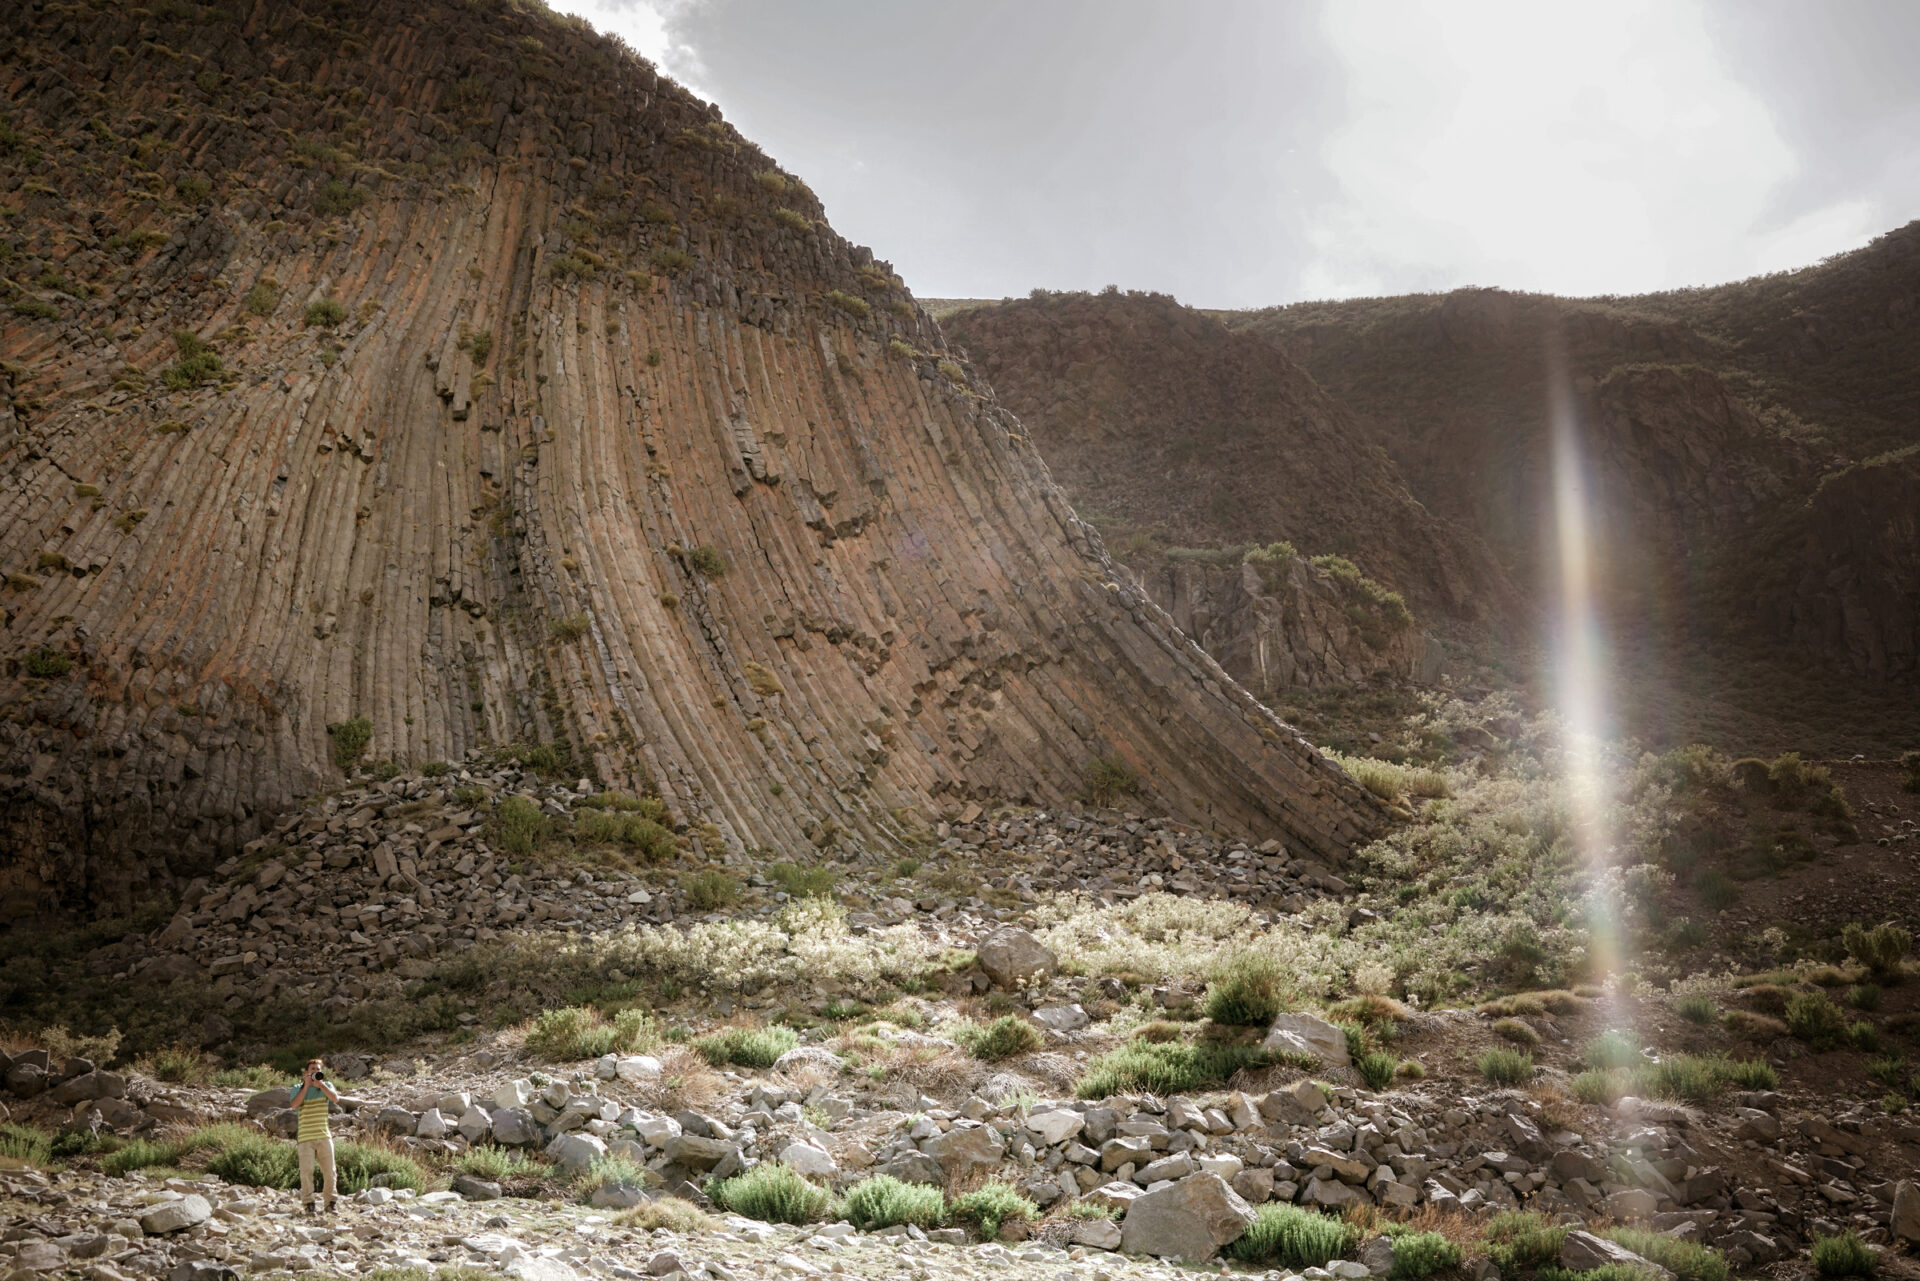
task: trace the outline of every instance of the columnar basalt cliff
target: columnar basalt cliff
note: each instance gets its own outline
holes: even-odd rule
[[[816,199],[701,104],[611,42],[520,5],[258,0],[233,7],[16,4],[0,88],[0,182],[9,310],[0,316],[0,554],[6,671],[0,685],[0,876],[11,913],[60,900],[110,909],[241,844],[298,797],[340,783],[342,763],[453,757],[485,743],[558,742],[610,784],[656,790],[682,824],[732,848],[888,842],[976,795],[1054,802],[1079,792],[1090,760],[1117,757],[1169,813],[1335,858],[1375,822],[1368,797],[1233,682],[1109,562],[1014,421],[958,361],[889,267],[831,233]]]

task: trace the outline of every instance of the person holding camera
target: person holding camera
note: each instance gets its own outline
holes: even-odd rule
[[[330,1213],[336,1210],[337,1185],[334,1149],[328,1126],[329,1105],[340,1103],[340,1097],[325,1077],[322,1060],[315,1058],[307,1063],[302,1080],[288,1101],[298,1116],[297,1143],[301,1204],[309,1215],[313,1214],[312,1193],[314,1167],[318,1165],[323,1185],[325,1210]]]

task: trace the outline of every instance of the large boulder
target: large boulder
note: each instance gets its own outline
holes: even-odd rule
[[[495,1143],[508,1146],[524,1146],[537,1142],[539,1135],[538,1127],[531,1112],[524,1108],[503,1108],[493,1112],[490,1117],[492,1137]]]
[[[178,1231],[206,1222],[212,1215],[211,1204],[204,1198],[194,1193],[177,1199],[160,1203],[150,1208],[139,1217],[141,1229],[148,1235],[161,1235]]]
[[[501,1267],[501,1272],[515,1281],[579,1281],[579,1275],[566,1261],[553,1257],[522,1254],[505,1262]]]
[[[938,1161],[922,1152],[908,1152],[879,1166],[874,1173],[888,1175],[903,1182],[939,1186],[946,1182],[945,1175]]]
[[[976,946],[976,954],[981,968],[994,983],[1003,987],[1021,986],[1036,977],[1047,978],[1058,972],[1058,957],[1028,931],[1015,927],[1003,927],[990,934]]]
[[[1220,1248],[1238,1238],[1256,1218],[1254,1210],[1215,1174],[1199,1173],[1133,1199],[1122,1224],[1121,1251],[1198,1262],[1212,1257]]]
[[[291,1101],[292,1091],[291,1087],[281,1086],[251,1095],[246,1101],[246,1111],[250,1117],[258,1117],[265,1114],[287,1108]]]
[[[824,1179],[830,1178],[838,1173],[838,1166],[831,1154],[814,1144],[803,1142],[795,1142],[786,1146],[780,1153],[780,1161],[804,1177]]]
[[[1057,1108],[1031,1113],[1026,1120],[1026,1128],[1037,1143],[1043,1146],[1056,1146],[1078,1136],[1084,1128],[1085,1118],[1083,1114],[1069,1109]]]
[[[1312,1080],[1302,1079],[1272,1092],[1259,1100],[1258,1111],[1265,1119],[1293,1125],[1315,1124],[1328,1110],[1329,1105],[1326,1094]]]
[[[548,1145],[547,1154],[554,1160],[558,1173],[564,1176],[584,1171],[595,1161],[608,1155],[605,1143],[594,1135],[579,1133],[570,1133],[561,1136]]]
[[[688,1169],[703,1172],[713,1171],[730,1158],[737,1162],[739,1158],[739,1149],[735,1143],[684,1132],[679,1136],[669,1141],[664,1147],[669,1160]]]
[[[463,1173],[454,1175],[450,1189],[469,1201],[482,1201],[500,1199],[503,1195],[503,1188],[499,1183],[482,1179],[473,1175]]]
[[[94,1100],[125,1097],[126,1081],[120,1074],[99,1070],[90,1070],[66,1079],[52,1091],[55,1102],[68,1105]]]
[[[492,1119],[482,1107],[474,1106],[469,1108],[461,1115],[457,1125],[457,1131],[470,1143],[480,1143],[489,1137],[492,1131]]]
[[[956,1122],[949,1131],[927,1138],[921,1145],[922,1151],[936,1160],[950,1178],[962,1176],[977,1168],[997,1167],[1005,1153],[1004,1143],[997,1132],[989,1126]]]
[[[1303,1013],[1284,1013],[1277,1016],[1261,1048],[1270,1053],[1309,1054],[1332,1066],[1344,1066],[1350,1063],[1346,1035],[1341,1029],[1315,1015]]]
[[[1891,1230],[1895,1238],[1920,1243],[1920,1185],[1910,1180],[1902,1180],[1896,1184],[1892,1201]]]

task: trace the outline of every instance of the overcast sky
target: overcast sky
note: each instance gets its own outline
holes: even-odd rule
[[[970,0],[965,5],[904,0],[549,0],[624,39],[697,93],[821,196],[836,230],[892,261],[918,296],[998,297],[1047,288],[1148,287],[1216,308],[1483,285],[1590,296],[1717,282],[1811,263],[1920,216],[1920,10],[1915,0],[1608,0],[1604,3],[1340,0]]]

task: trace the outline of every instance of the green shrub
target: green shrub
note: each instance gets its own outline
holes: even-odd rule
[[[871,305],[863,298],[835,289],[826,291],[822,299],[830,306],[860,319],[867,319],[871,314]]]
[[[1463,1260],[1462,1248],[1438,1232],[1402,1232],[1393,1237],[1393,1264],[1388,1281],[1417,1281],[1441,1270],[1459,1267]]]
[[[1349,1253],[1358,1242],[1359,1229],[1339,1219],[1288,1204],[1267,1203],[1257,1207],[1255,1221],[1223,1252],[1233,1260],[1263,1266],[1277,1266],[1297,1270],[1322,1266]]]
[[[575,816],[575,834],[586,840],[618,844],[633,852],[649,864],[663,863],[671,858],[675,848],[673,832],[656,821],[640,814],[589,810]]]
[[[1909,750],[1901,754],[1900,763],[1906,772],[1903,782],[1904,790],[1911,793],[1920,793],[1920,750]]]
[[[1811,1253],[1814,1266],[1819,1274],[1826,1277],[1874,1277],[1877,1265],[1876,1256],[1855,1231],[1850,1229],[1837,1236],[1815,1236]]]
[[[711,545],[704,544],[695,547],[686,553],[686,560],[691,568],[708,578],[720,578],[728,572],[728,564],[723,552]]]
[[[822,866],[804,867],[785,861],[775,863],[768,870],[769,878],[785,892],[795,898],[832,898],[837,884],[837,875],[830,869]]]
[[[1778,1076],[1770,1066],[1759,1060],[1736,1060],[1721,1056],[1672,1055],[1657,1062],[1644,1061],[1629,1067],[1591,1068],[1575,1077],[1570,1088],[1574,1097],[1585,1104],[1605,1105],[1629,1094],[1645,1098],[1704,1103],[1732,1087],[1751,1090],[1777,1089]]]
[[[307,326],[314,327],[330,328],[339,324],[347,318],[347,308],[338,299],[324,298],[309,304],[304,313],[304,321]]]
[[[732,1064],[755,1068],[770,1068],[784,1054],[798,1045],[799,1037],[793,1029],[782,1026],[760,1028],[729,1027],[695,1041],[695,1046],[712,1067]]]
[[[1532,1078],[1535,1068],[1531,1053],[1517,1050],[1495,1049],[1483,1053],[1476,1059],[1476,1067],[1483,1077],[1493,1084],[1510,1086],[1524,1083]]]
[[[1488,1223],[1485,1234],[1489,1256],[1504,1275],[1545,1267],[1557,1263],[1568,1229],[1554,1224],[1536,1212],[1507,1211],[1495,1215]]]
[[[970,1023],[961,1026],[954,1034],[954,1040],[977,1058],[991,1063],[1040,1049],[1044,1043],[1041,1034],[1034,1026],[1015,1015],[1005,1015],[986,1025]]]
[[[1358,1060],[1356,1066],[1358,1073],[1369,1088],[1375,1091],[1385,1090],[1389,1087],[1398,1073],[1401,1062],[1398,1056],[1389,1053],[1376,1051],[1365,1055]]]
[[[1791,1033],[1817,1051],[1834,1049],[1847,1035],[1846,1019],[1824,992],[1795,993],[1787,1002],[1785,1020]]]
[[[1008,1221],[1031,1222],[1038,1218],[1039,1210],[1035,1202],[1023,1195],[1013,1185],[1000,1181],[989,1181],[979,1188],[964,1194],[953,1201],[950,1214],[953,1219],[974,1224],[983,1237],[990,1240],[998,1236],[1001,1226]]]
[[[330,179],[316,192],[313,202],[314,212],[321,217],[333,217],[355,211],[368,200],[370,194],[363,188],[353,187],[338,179]]]
[[[1578,1272],[1555,1265],[1542,1266],[1534,1275],[1534,1281],[1651,1281],[1655,1275],[1645,1268],[1635,1265],[1622,1263],[1603,1265],[1597,1268]]]
[[[1541,1040],[1539,1033],[1530,1025],[1518,1018],[1505,1018],[1495,1022],[1491,1030],[1497,1035],[1507,1040],[1531,1049],[1538,1046]]]
[[[798,231],[810,231],[813,226],[812,220],[798,210],[783,206],[774,208],[773,217],[781,226]]]
[[[1122,797],[1139,794],[1141,784],[1138,775],[1124,762],[1112,755],[1101,755],[1091,760],[1085,769],[1083,799],[1094,805],[1109,806],[1116,804]]]
[[[501,1182],[531,1174],[539,1167],[520,1150],[487,1144],[482,1144],[469,1147],[456,1158],[453,1165],[454,1171],[493,1182]]]
[[[263,317],[270,315],[276,307],[279,296],[279,284],[270,277],[262,277],[249,290],[245,298],[245,308],[252,314]]]
[[[1849,1024],[1846,1033],[1846,1041],[1853,1049],[1869,1053],[1878,1052],[1882,1047],[1877,1029],[1870,1022],[1860,1021]]]
[[[567,642],[576,641],[586,636],[591,628],[591,621],[588,615],[584,612],[549,619],[549,632],[555,639]]]
[[[731,1212],[760,1221],[800,1225],[818,1221],[826,1215],[832,1204],[832,1197],[827,1190],[815,1186],[783,1163],[764,1162],[737,1176],[709,1183],[705,1193],[718,1205]]]
[[[689,905],[698,911],[709,912],[733,903],[739,896],[742,886],[737,878],[716,869],[707,869],[681,878],[681,886],[687,893]]]
[[[619,1187],[646,1188],[658,1183],[658,1178],[642,1164],[627,1157],[605,1156],[594,1159],[578,1176],[574,1185],[576,1199],[583,1203],[590,1203],[595,1192],[605,1187]]]
[[[638,1053],[660,1044],[659,1033],[651,1017],[643,1010],[621,1009],[608,1021],[593,1007],[575,1006],[544,1011],[536,1017],[526,1037],[527,1048],[536,1054],[553,1061],[573,1061],[599,1057],[611,1053]]]
[[[1721,910],[1731,906],[1739,897],[1738,890],[1731,879],[1723,872],[1717,869],[1708,869],[1700,874],[1696,881],[1696,887],[1703,904],[1713,910]]]
[[[1291,993],[1285,970],[1274,956],[1249,949],[1237,949],[1227,954],[1210,975],[1205,1004],[1207,1017],[1216,1023],[1233,1026],[1269,1026],[1277,1015],[1289,1007]]]
[[[35,1167],[45,1167],[52,1159],[52,1137],[36,1129],[11,1122],[0,1124],[0,1156],[14,1159]]]
[[[1241,1070],[1266,1066],[1275,1061],[1271,1056],[1253,1045],[1220,1043],[1156,1042],[1136,1040],[1091,1060],[1076,1087],[1078,1098],[1097,1099],[1130,1092],[1147,1091],[1161,1095],[1197,1092],[1221,1084]]]
[[[1847,1003],[1855,1009],[1871,1011],[1878,1008],[1883,994],[1879,986],[1871,984],[1863,984],[1851,987],[1846,994]]]
[[[662,247],[654,250],[650,256],[650,261],[654,267],[666,272],[676,272],[685,270],[693,266],[697,260],[692,253],[673,247]]]
[[[1672,1272],[1678,1281],[1728,1281],[1729,1267],[1726,1259],[1720,1252],[1709,1247],[1649,1230],[1630,1227],[1617,1227],[1605,1231],[1607,1237],[1644,1258]]]
[[[1890,1089],[1898,1091],[1906,1088],[1907,1078],[1904,1059],[1900,1056],[1888,1055],[1869,1060],[1866,1071],[1871,1078]]]
[[[337,767],[349,774],[365,752],[370,742],[374,726],[369,718],[356,717],[327,727],[327,732],[331,740],[333,760]]]
[[[1897,978],[1901,972],[1901,963],[1912,947],[1911,933],[1890,921],[1868,929],[1857,923],[1848,924],[1843,932],[1843,943],[1849,955],[1857,962],[1867,967],[1875,976],[1884,980]]]
[[[1629,1067],[1645,1062],[1647,1058],[1626,1033],[1616,1030],[1609,1030],[1589,1040],[1583,1049],[1579,1060],[1582,1065],[1591,1068]]]
[[[72,660],[68,655],[46,646],[40,646],[29,652],[24,663],[25,670],[29,676],[48,679],[62,677],[72,670]]]
[[[662,1195],[618,1215],[612,1220],[615,1225],[641,1232],[650,1232],[662,1229],[682,1235],[690,1235],[709,1231],[718,1226],[708,1215],[690,1202],[680,1197]],[[444,1279],[447,1271],[443,1268],[437,1277]]]
[[[284,1074],[264,1063],[252,1066],[218,1070],[213,1075],[212,1082],[215,1086],[225,1088],[245,1088],[257,1090],[271,1088],[282,1080]]]
[[[924,1229],[942,1226],[947,1220],[946,1197],[940,1188],[925,1185],[907,1183],[888,1175],[878,1175],[864,1179],[847,1190],[842,1199],[840,1213],[858,1229],[869,1232],[901,1224],[914,1224]]]
[[[493,843],[508,854],[524,856],[533,854],[545,845],[551,834],[550,821],[537,802],[527,797],[513,795],[504,798],[496,805],[488,822],[489,834]]]
[[[1718,1016],[1718,1008],[1710,997],[1696,994],[1681,998],[1674,1007],[1677,1014],[1688,1022],[1702,1025],[1712,1023]]]
[[[297,1153],[293,1144],[268,1138],[262,1135],[248,1133],[223,1146],[208,1163],[207,1170],[233,1184],[244,1186],[292,1189],[298,1186]],[[339,1178],[339,1154],[336,1148],[336,1171]]]
[[[426,1191],[433,1176],[414,1158],[382,1146],[347,1140],[336,1142],[336,1166],[338,1186],[342,1193],[354,1194],[375,1186],[412,1190],[417,1193]],[[297,1159],[296,1155],[296,1182],[287,1186],[297,1186]],[[290,1151],[294,1145],[284,1144]]]
[[[47,320],[59,319],[61,315],[59,308],[52,304],[36,299],[19,299],[11,304],[11,310],[16,314],[32,318]]]
[[[183,390],[198,386],[216,377],[224,368],[220,358],[204,340],[190,330],[180,329],[173,334],[179,356],[178,360],[160,374],[162,383],[171,390]]]

